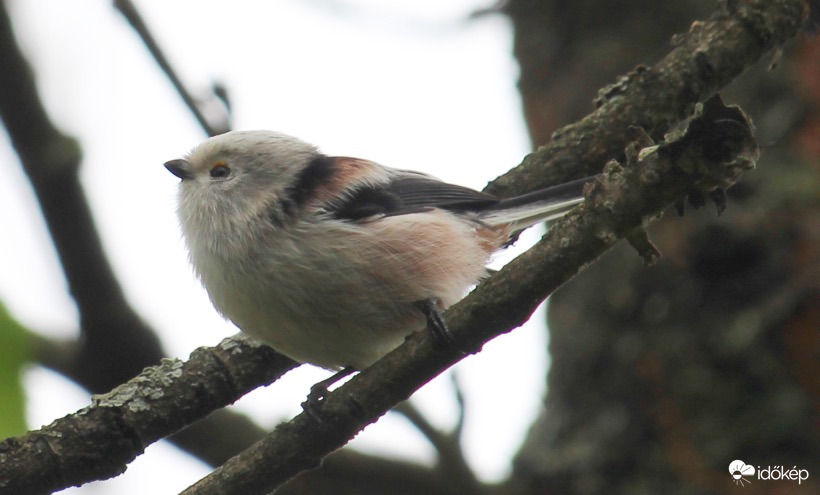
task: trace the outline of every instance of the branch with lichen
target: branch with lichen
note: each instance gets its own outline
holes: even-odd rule
[[[672,203],[695,193],[729,187],[753,164],[758,152],[748,120],[738,108],[725,107],[717,96],[709,101],[689,124],[687,132],[672,142],[656,145],[637,127],[631,131],[635,140],[625,151],[625,163],[610,161],[601,177],[587,189],[585,203],[553,226],[538,244],[503,268],[445,314],[459,346],[477,353],[484,343],[523,324],[543,299],[621,238],[634,235]],[[91,405],[44,428],[0,443],[0,493],[12,493],[23,488],[35,494],[118,475],[147,445],[232,402],[254,388],[270,383],[297,364],[246,337],[234,336],[214,348],[197,349],[188,361],[168,360],[94,400]],[[320,403],[319,419],[303,414],[277,427],[272,434],[228,462],[188,490],[187,495],[209,493],[217,487],[220,493],[267,493],[300,472],[318,465],[324,456],[344,445],[358,432],[464,356],[432,338],[427,332],[416,332],[404,344],[336,390]]]
[[[683,137],[656,146],[648,135],[634,128],[631,132],[635,139],[625,150],[625,163],[609,161],[602,176],[585,191],[585,203],[556,223],[540,242],[488,279],[446,313],[451,331],[460,348],[478,352],[486,342],[523,324],[544,298],[624,237],[643,228],[667,207],[693,192],[707,192],[731,186],[743,171],[753,167],[759,152],[748,119],[737,107],[725,107],[717,96],[701,107]],[[430,380],[463,358],[458,351],[437,341],[428,331],[415,332],[402,345],[327,396],[318,412],[304,413],[278,426],[271,434],[184,491],[182,495],[225,494],[268,494],[300,472],[318,466],[326,455],[341,447],[363,429]]]
[[[705,22],[696,24],[661,63],[650,69],[641,68],[602,92],[597,111],[577,124],[565,128],[555,135],[553,143],[528,156],[517,170],[495,181],[488,189],[502,196],[521,192],[600,170],[601,165],[614,156],[624,156],[621,162],[609,162],[604,176],[589,190],[586,204],[557,224],[539,244],[492,277],[446,314],[453,333],[476,351],[486,341],[523,323],[541,300],[621,238],[627,238],[648,261],[659,255],[641,228],[680,197],[701,198],[729,184],[753,161],[756,151],[746,119],[739,112],[712,101],[696,122],[710,132],[690,133],[657,146],[652,142],[685,116],[692,106],[738,75],[747,65],[795,34],[803,17],[802,0],[725,2],[719,13]],[[321,423],[303,414],[277,428],[273,434],[190,488],[188,494],[221,490],[225,493],[265,493],[300,471],[317,465],[323,456],[347,442],[356,433],[431,378],[462,357],[440,347],[424,333],[416,333],[401,347],[329,395],[321,407]],[[98,421],[136,421],[125,429],[129,434],[96,436],[96,428],[60,430],[76,419],[73,414],[43,430],[0,443],[0,494],[33,486],[58,488],[113,476],[125,469],[125,463],[165,430],[172,433],[182,420],[168,422],[167,417],[187,418],[188,411],[203,405],[193,393],[186,402],[145,402],[142,386],[155,392],[176,381],[165,379],[165,373],[146,374],[159,379],[131,385],[147,407],[130,408],[130,400],[117,405],[118,414],[102,414],[100,404],[90,406],[83,414],[99,414]],[[89,462],[88,452],[99,448],[102,441],[115,461],[102,468]],[[236,400],[241,387],[226,386],[224,399],[205,401],[205,409]],[[254,361],[258,352],[273,352],[261,347],[244,349],[245,358]],[[2,468],[29,462],[32,470],[2,472]],[[149,418],[156,407],[156,418],[147,429],[141,422]],[[636,124],[649,132],[628,131]],[[46,480],[38,485],[29,475]],[[149,435],[133,436],[133,432],[147,431]]]
[[[298,364],[267,347],[241,335],[223,340],[217,347],[196,349],[187,361],[166,358],[160,365],[147,368],[138,376],[107,393],[93,396],[91,404],[78,412],[68,415],[38,430],[0,442],[0,493],[50,493],[56,490],[118,475],[149,445],[231,403],[251,390],[271,383]]]
[[[721,0],[717,9],[707,20],[693,22],[688,31],[672,36],[670,52],[652,66],[640,66],[599,91],[595,103],[595,111],[580,120],[555,131],[550,141],[525,157],[520,165],[490,183],[484,191],[502,197],[508,197],[599,173],[607,161],[622,154],[629,140],[628,127],[639,126],[653,139],[659,140],[678,123],[690,115],[696,103],[704,101],[736,78],[751,65],[796,35],[807,14],[808,6],[806,0]]]

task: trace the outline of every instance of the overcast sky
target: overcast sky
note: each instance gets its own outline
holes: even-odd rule
[[[235,129],[275,129],[320,145],[324,152],[369,158],[390,166],[426,171],[448,181],[477,188],[519,163],[529,148],[516,89],[517,67],[511,55],[511,28],[500,15],[468,21],[469,13],[488,6],[489,0],[409,1],[380,2],[375,0],[186,1],[136,0],[136,5],[191,91],[203,97],[212,81],[219,81],[230,90]],[[159,333],[168,354],[183,358],[197,346],[212,345],[237,330],[216,314],[189,268],[175,216],[176,179],[161,164],[182,155],[205,137],[130,27],[107,0],[13,0],[8,2],[18,38],[33,66],[50,115],[64,131],[80,139],[85,155],[81,175],[105,248],[130,301]],[[454,368],[467,393],[468,413],[465,446],[470,463],[483,479],[504,477],[510,459],[537,410],[542,393],[545,367],[543,317],[539,312],[535,324],[498,339]],[[32,195],[4,133],[0,137],[0,160],[11,179],[0,182],[0,206],[6,213],[0,222],[5,240],[0,249],[0,298],[21,321],[38,331],[57,337],[75,336],[77,315]],[[164,443],[152,446],[119,478],[62,493],[177,493],[210,470]],[[305,365],[267,389],[255,391],[236,406],[268,428],[297,413],[310,385],[328,373]],[[88,394],[45,370],[33,369],[26,375],[30,427],[36,427],[88,404]],[[421,436],[401,418],[390,414],[351,442],[358,448],[431,463],[433,451]],[[415,395],[420,408],[440,427],[449,429],[456,415],[448,372]],[[519,251],[540,234],[532,231],[518,245]]]

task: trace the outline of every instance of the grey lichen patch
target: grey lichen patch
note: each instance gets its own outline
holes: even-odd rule
[[[150,409],[149,403],[145,401],[140,398],[137,398],[127,404],[127,406],[130,412],[138,412],[145,411]]]
[[[165,393],[165,388],[172,384],[175,380],[182,376],[183,361],[176,359],[164,358],[160,365],[147,368],[139,375],[128,382],[118,386],[107,393],[92,395],[92,404],[97,407],[119,408],[127,405],[129,410],[136,411],[146,410],[149,406],[148,402],[162,398]]]
[[[97,394],[93,395],[91,400],[93,405],[97,407],[106,407],[117,408],[121,407],[128,402],[134,399],[138,394],[140,390],[137,384],[133,380],[116,387],[107,393],[103,394]]]
[[[242,333],[239,333],[227,338],[220,342],[219,347],[224,350],[232,354],[242,353],[244,348],[256,349],[265,345],[262,343]]]
[[[626,181],[624,166],[616,160],[611,160],[604,166],[603,172],[607,178],[606,182],[614,186],[622,186]]]
[[[174,358],[163,358],[159,367],[147,368],[141,375],[157,379],[164,384],[169,384],[173,382],[173,380],[182,376],[184,363],[182,360]]]

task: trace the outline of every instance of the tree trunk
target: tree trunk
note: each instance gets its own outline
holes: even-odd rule
[[[648,268],[628,245],[610,252],[551,297],[549,312],[551,366],[543,410],[516,458],[514,478],[521,493],[820,493],[820,436],[817,429],[820,386],[820,239],[817,165],[820,161],[820,48],[816,37],[791,44],[772,73],[766,67],[780,55],[765,60],[723,94],[726,102],[739,104],[756,120],[757,136],[764,151],[757,170],[729,192],[729,210],[719,219],[711,208],[678,216],[670,213],[649,232],[665,257]],[[685,25],[716,7],[707,1],[665,2],[634,0],[612,4],[587,0],[577,2],[513,0],[505,7],[515,26],[515,53],[521,65],[520,87],[532,142],[543,144],[555,128],[590,112],[595,90],[640,63],[651,63],[665,52],[671,33],[685,31]],[[728,472],[730,462],[739,459],[759,470],[777,466],[807,470],[811,477],[804,481],[759,479],[756,472],[743,487]]]

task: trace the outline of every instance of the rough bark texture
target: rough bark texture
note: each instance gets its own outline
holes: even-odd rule
[[[717,219],[712,212],[689,212],[685,218],[666,217],[649,231],[664,256],[657,265],[648,268],[625,246],[614,249],[551,298],[549,311],[551,368],[544,408],[517,457],[514,478],[520,493],[752,493],[819,493],[820,443],[817,426],[820,389],[820,242],[818,191],[820,144],[820,44],[816,38],[803,38],[787,48],[778,67],[769,73],[766,68],[778,55],[772,54],[747,73],[723,95],[728,102],[739,103],[754,117],[763,151],[759,169],[731,191],[728,213]],[[588,112],[596,88],[635,63],[644,62],[668,41],[668,34],[714,6],[713,2],[622,1],[617,9],[605,8],[603,2],[511,1],[508,8],[516,30],[516,54],[522,66],[520,86],[533,142],[545,143],[558,124]],[[756,480],[744,487],[733,485],[727,467],[736,458],[756,466],[802,467],[812,474],[808,482]]]
[[[274,381],[298,364],[268,347],[242,335],[237,335],[212,348],[200,348],[193,352],[187,361],[165,359],[161,365],[147,368],[138,376],[105,394],[93,396],[90,406],[59,419],[41,429],[0,441],[0,494],[26,493],[30,494],[51,493],[56,490],[118,475],[125,471],[127,464],[143,453],[145,447],[230,404],[251,390]]]
[[[691,23],[688,31],[674,35],[663,57],[648,66],[645,59],[623,64],[622,73],[629,67],[633,69],[600,90],[594,100],[594,111],[580,120],[555,131],[548,142],[526,157],[520,166],[490,183],[486,190],[503,197],[541,188],[599,172],[608,159],[622,155],[627,139],[627,128],[638,125],[655,140],[660,140],[667,132],[690,114],[694,104],[705,100],[731,82],[773,48],[778,47],[794,36],[804,17],[805,0],[748,0],[718,2],[714,11],[706,18]],[[520,55],[522,45],[540,38],[521,31],[526,28],[551,32],[559,22],[570,22],[572,18],[543,16],[542,6],[530,14],[533,1],[510,2],[508,9],[512,18],[522,23],[516,31],[516,53]],[[538,85],[526,71],[533,68],[543,74],[538,65],[526,60],[531,65],[522,67],[521,87]],[[600,2],[601,25],[609,25],[611,11],[607,2]],[[530,125],[536,122],[535,117],[549,114],[549,106],[528,114]],[[590,51],[596,63],[607,59],[596,52]],[[647,11],[634,7],[634,15],[644,16]],[[578,17],[585,20],[596,11],[589,10]],[[665,45],[655,42],[650,46],[662,48],[657,53],[664,53]],[[540,12],[543,23],[533,22]],[[577,56],[582,58],[587,51],[581,50]],[[540,35],[542,43],[551,41]],[[545,135],[534,143],[546,141]],[[564,9],[554,9],[559,15]]]

